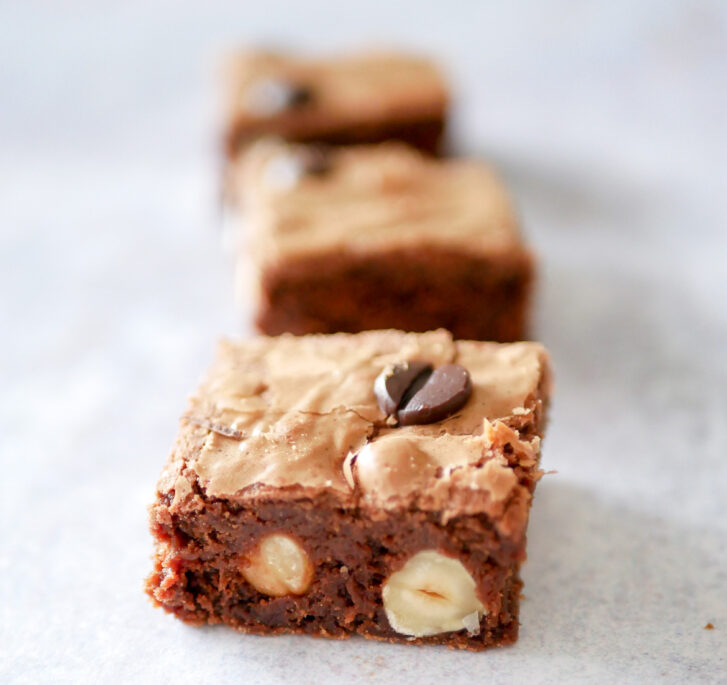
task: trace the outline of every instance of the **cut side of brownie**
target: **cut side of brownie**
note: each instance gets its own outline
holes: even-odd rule
[[[453,341],[449,332],[410,333],[378,331],[350,335],[261,338],[241,343],[223,342],[216,362],[182,419],[180,433],[158,486],[157,500],[151,510],[151,527],[156,543],[154,571],[147,580],[147,591],[164,609],[193,624],[224,623],[245,633],[298,633],[341,638],[356,635],[395,642],[445,644],[451,647],[477,649],[514,642],[518,632],[519,568],[525,557],[526,530],[533,491],[540,476],[539,457],[550,384],[547,352],[537,343],[499,344]],[[382,411],[382,387],[389,389],[394,404]]]
[[[331,150],[263,141],[250,150],[236,169],[234,180],[244,217],[238,259],[240,273],[253,273],[253,279],[240,280],[240,298],[254,301],[258,329],[265,334],[354,332],[390,328],[421,332],[442,327],[451,331],[456,338],[508,342],[527,338],[529,310],[534,273],[534,258],[521,237],[509,197],[494,173],[480,162],[465,160],[432,160],[399,143]]]

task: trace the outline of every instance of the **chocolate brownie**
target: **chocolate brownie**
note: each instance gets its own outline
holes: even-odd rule
[[[353,332],[389,328],[420,332],[445,327],[457,338],[508,342],[526,338],[534,265],[534,257],[523,242],[508,194],[494,172],[477,160],[433,159],[399,143],[335,148],[297,145],[265,140],[252,147],[236,167],[233,178],[245,218],[240,230],[248,241],[239,254],[240,273],[245,273],[252,256],[254,283],[241,282],[240,295],[256,302],[256,325],[265,334]]]
[[[442,142],[448,101],[447,88],[439,71],[431,61],[414,55],[375,52],[315,59],[269,52],[251,52],[231,57],[227,69],[225,106],[227,122],[225,144],[228,157],[232,158],[247,143],[263,135],[275,135],[291,141],[304,142],[316,141],[331,144],[375,143],[390,139],[402,140],[430,153],[438,153]]]
[[[192,624],[224,623],[240,631],[266,634],[288,632],[340,638],[356,635],[394,642],[439,644],[474,650],[511,643],[518,637],[519,564],[525,559],[526,530],[533,491],[539,476],[540,443],[549,391],[548,356],[538,343],[499,344],[455,340],[442,330],[420,334],[389,331],[295,337],[290,335],[221,344],[217,361],[181,419],[181,430],[158,485],[157,502],[151,507],[151,527],[156,543],[154,570],[147,581],[146,590],[164,609]]]

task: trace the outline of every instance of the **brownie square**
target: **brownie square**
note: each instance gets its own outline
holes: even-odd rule
[[[433,154],[439,152],[443,137],[449,98],[445,82],[437,67],[428,59],[411,54],[374,52],[318,58],[309,58],[279,53],[259,51],[239,54],[231,58],[227,65],[225,99],[226,124],[225,146],[228,157],[232,158],[249,142],[261,136],[272,135],[296,142],[321,142],[338,145],[343,144],[376,143],[391,139],[398,139]]]
[[[525,557],[526,531],[533,490],[540,476],[539,455],[549,391],[548,356],[538,343],[501,344],[454,340],[447,331],[418,334],[388,331],[296,337],[288,335],[221,344],[217,360],[183,416],[179,435],[159,483],[156,502],[151,509],[151,529],[156,542],[154,569],[145,587],[157,604],[192,625],[222,623],[240,631],[254,633],[300,633],[339,638],[355,635],[394,642],[439,644],[475,650],[514,642],[518,633],[519,568]]]
[[[234,170],[233,182],[245,219],[239,231],[245,236],[239,254],[240,273],[249,273],[248,264],[252,257],[253,284],[240,280],[240,294],[255,301],[257,329],[266,334],[354,332],[390,328],[419,332],[444,327],[458,338],[508,342],[528,338],[528,317],[535,261],[523,241],[508,194],[494,172],[478,160],[434,159],[398,143],[332,149],[261,141],[246,153]]]

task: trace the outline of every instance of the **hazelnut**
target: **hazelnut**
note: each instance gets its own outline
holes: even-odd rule
[[[309,556],[299,543],[287,535],[281,534],[272,534],[263,538],[254,549],[245,556],[241,571],[246,580],[261,593],[272,596],[297,595],[305,593],[313,580],[314,570]]]
[[[392,574],[384,584],[382,592],[383,605],[390,625],[397,632],[407,636],[420,637],[466,629],[472,634],[479,632],[479,622],[486,610],[477,596],[475,581],[459,560],[444,555],[434,550],[424,550],[411,557],[400,570]]]

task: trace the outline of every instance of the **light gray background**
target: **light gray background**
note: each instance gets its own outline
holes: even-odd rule
[[[718,2],[282,2],[179,5],[173,2],[0,3],[0,428],[2,527],[0,546],[0,681],[13,683],[380,682],[727,682],[727,4]],[[231,267],[218,242],[215,65],[219,50],[247,41],[332,50],[374,42],[421,47],[445,60],[457,85],[456,138],[461,148],[491,157],[511,184],[529,236],[543,260],[537,331],[553,353],[558,385],[543,465],[558,472],[543,479],[533,508],[520,641],[514,648],[471,654],[352,641],[247,637],[222,629],[192,629],[153,609],[140,590],[151,550],[145,512],[185,400],[208,363],[218,334],[247,333],[245,314],[233,308]]]

